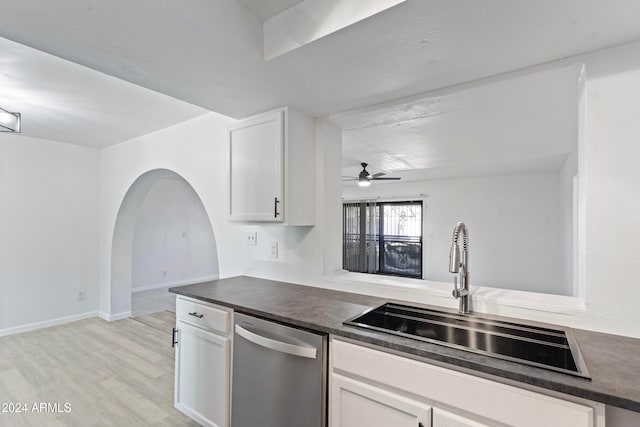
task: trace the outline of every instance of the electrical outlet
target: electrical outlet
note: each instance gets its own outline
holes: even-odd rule
[[[249,232],[247,235],[247,245],[250,246],[257,246],[257,232]]]
[[[271,246],[270,257],[272,259],[277,259],[278,257],[278,242],[271,242],[270,248]]]

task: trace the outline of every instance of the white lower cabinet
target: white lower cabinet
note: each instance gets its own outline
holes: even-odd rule
[[[489,425],[475,421],[447,411],[443,410],[439,408],[434,408],[432,418],[433,426],[442,427],[489,427]]]
[[[330,427],[382,427],[386,426],[411,427],[459,427],[510,426],[537,427],[541,426],[604,427],[604,404],[550,392],[545,394],[467,374],[337,339],[333,337],[330,342]]]
[[[332,408],[332,421],[334,426],[365,427],[382,426],[405,427],[414,427],[418,426],[429,427],[431,423],[431,406],[408,398],[387,390],[334,373],[332,379],[333,383],[331,404]]]
[[[229,427],[230,392],[230,372],[231,340],[228,334],[231,314],[228,310],[178,296],[176,315],[177,320],[176,337],[175,402],[175,407],[201,425],[213,427]]]

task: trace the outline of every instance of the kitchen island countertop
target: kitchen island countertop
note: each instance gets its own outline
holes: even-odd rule
[[[634,411],[640,411],[640,340],[632,338],[577,329],[572,329],[592,380],[585,379],[436,344],[346,325],[343,322],[373,307],[392,301],[412,305],[429,306],[365,295],[243,276],[230,278],[171,288],[170,292],[231,308],[238,312],[382,347],[427,361],[434,361],[454,369],[477,372],[487,377],[498,377],[596,401]],[[444,311],[451,311],[437,307],[429,307]],[[540,324],[536,322],[522,321],[531,324]]]

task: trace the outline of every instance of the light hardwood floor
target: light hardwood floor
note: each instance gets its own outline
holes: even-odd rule
[[[175,313],[176,301],[176,295],[168,292],[169,287],[141,292],[132,293],[132,318],[166,310],[171,311]]]
[[[0,426],[198,426],[173,408],[174,352],[171,346],[171,331],[175,324],[175,313],[164,311],[141,317],[109,322],[95,318],[26,333],[0,338]],[[49,403],[54,411],[56,402],[60,411],[64,411],[66,402],[70,405],[70,412],[31,412],[34,404]],[[1,412],[6,403],[27,403],[27,414]]]

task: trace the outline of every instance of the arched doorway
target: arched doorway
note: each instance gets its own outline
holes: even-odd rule
[[[124,197],[117,216],[113,235],[111,261],[111,304],[114,313],[132,312],[132,291],[140,291],[152,294],[151,290],[216,278],[218,274],[218,259],[215,237],[204,206],[194,189],[183,177],[168,169],[156,169],[141,175],[130,187]],[[157,301],[138,306],[139,315],[153,311]]]

